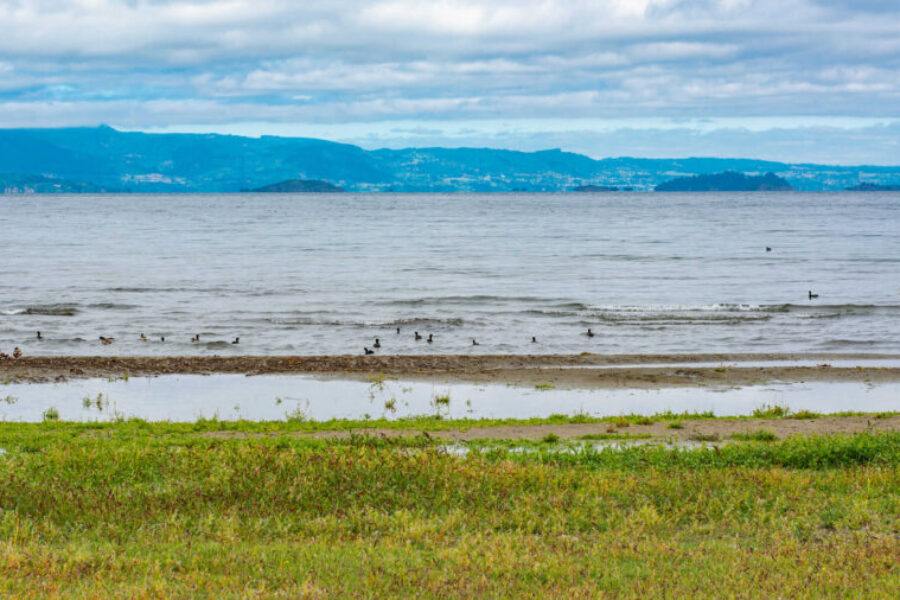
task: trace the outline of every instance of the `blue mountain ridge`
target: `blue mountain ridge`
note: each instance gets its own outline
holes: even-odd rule
[[[294,179],[324,180],[349,191],[447,192],[460,191],[567,191],[582,185],[633,187],[637,190],[651,190],[658,184],[679,177],[734,171],[751,175],[776,174],[799,190],[840,190],[863,183],[883,185],[900,184],[900,166],[842,166],[786,163],[749,159],[713,158],[652,159],[625,157],[596,159],[558,149],[530,152],[483,148],[418,148],[365,150],[357,146],[316,139],[267,136],[256,138],[215,134],[155,134],[119,131],[107,126],[84,128],[33,129],[0,129],[0,190],[16,190],[8,181],[39,180],[44,182],[37,191],[203,192],[236,192]],[[66,182],[79,182],[70,188]]]

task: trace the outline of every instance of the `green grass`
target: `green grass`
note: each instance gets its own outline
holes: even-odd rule
[[[762,429],[758,429],[754,431],[741,432],[733,434],[729,438],[740,441],[756,441],[769,442],[776,441],[778,438],[776,434],[770,431]]]
[[[238,427],[218,421],[178,424],[129,420],[111,424],[51,422],[0,426],[0,534],[0,598],[250,598],[513,597],[517,598],[676,597],[890,597],[900,584],[900,433],[791,438],[767,443],[727,444],[718,448],[672,450],[657,446],[596,447],[587,444],[558,447],[537,443],[532,452],[475,443],[465,457],[447,453],[437,441],[422,435],[398,439],[356,435],[333,441],[286,436],[288,423],[260,423]],[[240,438],[248,430],[267,435]],[[293,422],[295,432],[311,422]]]

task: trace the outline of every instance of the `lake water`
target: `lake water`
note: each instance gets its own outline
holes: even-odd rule
[[[552,414],[603,416],[711,411],[718,415],[749,415],[756,409],[770,404],[823,413],[846,411],[879,412],[897,410],[900,384],[826,383],[769,384],[739,388],[665,388],[652,390],[536,388],[458,383],[386,380],[378,383],[327,379],[294,375],[267,375],[251,377],[232,375],[171,375],[149,378],[73,380],[65,383],[15,384],[0,386],[0,421],[41,421],[44,411],[54,407],[63,421],[102,421],[119,418],[138,417],[148,420],[193,421],[201,418],[277,420],[301,417],[315,420],[380,418],[394,419],[416,415],[437,414],[450,418],[517,418],[546,417]]]
[[[775,351],[900,352],[900,193],[793,193],[711,194],[618,193],[614,194],[435,194],[68,196],[0,197],[0,350],[19,346],[28,354],[357,354],[380,337],[383,353],[617,353]],[[414,331],[435,336],[432,344],[413,339]],[[113,345],[100,346],[100,335],[117,338]]]

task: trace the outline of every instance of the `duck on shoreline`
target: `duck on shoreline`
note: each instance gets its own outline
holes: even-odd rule
[[[589,327],[586,333],[587,337],[594,337],[595,335]]]
[[[808,292],[808,299],[814,299],[819,297],[819,294],[817,293],[814,294],[810,289]]]
[[[15,346],[12,356],[15,360],[21,358],[22,354],[23,354],[20,348]]]
[[[370,355],[374,354],[374,350],[367,348],[369,347],[364,347],[364,354],[366,355]]]
[[[100,340],[102,345],[108,345],[112,344],[115,340],[115,338],[109,337],[99,336],[99,340]]]
[[[240,337],[236,337],[235,338],[231,343],[231,344],[235,345],[239,344]]]
[[[139,339],[142,342],[147,342],[147,337],[143,334],[145,333],[141,333]]]
[[[422,339],[422,337],[417,330],[414,333],[414,339],[417,340],[417,341]]]
[[[379,338],[375,338],[375,343],[374,341],[373,347],[379,349],[381,348],[381,346]]]
[[[426,343],[433,343],[433,334],[429,334],[429,335],[426,341],[428,342]]]

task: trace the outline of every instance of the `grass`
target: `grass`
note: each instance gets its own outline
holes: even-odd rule
[[[355,435],[332,441],[287,436],[288,423],[255,423],[259,437],[240,437],[234,424],[212,420],[181,424],[132,420],[115,423],[0,423],[0,565],[0,597],[120,598],[561,597],[890,597],[900,584],[900,433],[791,438],[764,444],[730,444],[717,448],[671,450],[653,445],[598,449],[588,444],[562,452],[547,444],[527,453],[490,445],[459,457],[443,451],[437,441],[423,436],[398,439]],[[299,432],[311,423],[290,423]]]
[[[770,431],[762,429],[758,429],[754,431],[741,432],[733,434],[729,438],[740,441],[754,441],[769,442],[776,441],[778,438],[776,434]]]

